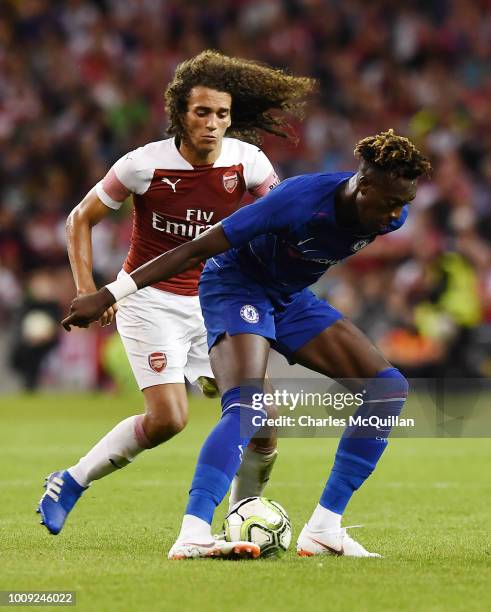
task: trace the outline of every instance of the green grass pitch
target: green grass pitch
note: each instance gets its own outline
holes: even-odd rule
[[[280,439],[280,454],[266,495],[286,506],[294,527],[292,548],[282,559],[234,562],[207,560],[168,562],[165,556],[177,533],[198,449],[218,414],[218,401],[191,399],[191,420],[186,430],[170,442],[139,457],[133,465],[93,485],[79,503],[59,537],[48,536],[34,511],[46,473],[70,465],[118,421],[140,409],[137,402],[111,396],[45,396],[0,398],[0,590],[76,590],[78,610],[112,611],[167,610],[299,610],[417,610],[434,611],[491,609],[491,547],[489,543],[491,467],[488,439],[394,439],[376,472],[352,500],[345,524],[364,524],[352,534],[370,549],[383,553],[384,559],[298,558],[293,550],[296,536],[315,505],[332,462],[335,439]],[[222,506],[217,513],[217,529],[225,511]]]

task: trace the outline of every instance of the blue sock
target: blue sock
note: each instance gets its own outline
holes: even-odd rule
[[[320,505],[338,514],[343,513],[352,495],[365,481],[373,471],[388,444],[387,437],[390,432],[390,426],[382,429],[353,426],[346,429],[339,443],[335,458],[334,465],[320,500]],[[378,373],[368,386],[365,402],[357,411],[354,416],[368,417],[375,416],[382,418],[399,415],[403,407],[408,391],[408,383],[404,376],[396,368],[389,368]]]
[[[189,500],[185,513],[199,517],[211,524],[215,509],[225,496],[240,465],[242,454],[254,434],[261,426],[257,418],[265,416],[261,401],[263,393],[260,389],[253,387],[236,387],[227,391],[222,397],[222,417],[210,434],[201,449],[191,487]]]

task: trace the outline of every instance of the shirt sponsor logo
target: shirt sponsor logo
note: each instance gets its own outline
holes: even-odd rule
[[[259,320],[259,314],[257,308],[252,305],[246,305],[242,306],[240,311],[240,315],[246,322],[256,324]]]
[[[152,226],[155,230],[166,233],[191,239],[195,238],[213,226],[212,220],[214,213],[213,211],[205,211],[198,209],[187,209],[185,219],[177,220],[168,219],[161,213],[153,211],[152,216]]]
[[[162,372],[165,368],[167,364],[167,358],[164,352],[152,352],[148,357],[148,362],[151,369],[157,373]]]
[[[225,172],[222,178],[224,187],[228,193],[233,193],[237,186],[239,181],[238,173],[234,171]]]

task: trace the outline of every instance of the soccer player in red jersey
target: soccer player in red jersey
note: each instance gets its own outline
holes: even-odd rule
[[[236,210],[246,192],[260,198],[277,184],[278,180],[270,161],[257,145],[261,131],[285,137],[285,113],[301,115],[303,100],[313,87],[312,79],[291,76],[255,62],[228,57],[212,51],[206,51],[179,65],[165,95],[171,138],[150,143],[129,153],[117,161],[105,176],[70,214],[67,224],[68,251],[78,296],[93,292],[91,228],[132,195],[134,206],[133,229],[129,253],[118,278],[125,278],[138,267],[162,253],[191,240]],[[166,441],[181,431],[187,423],[188,409],[184,380],[199,381],[205,393],[211,395],[215,389],[208,357],[206,333],[198,299],[199,266],[164,282],[159,282],[121,301],[117,307],[117,326],[137,382],[143,393],[146,413],[129,417],[118,424],[72,467],[52,473],[47,479],[46,490],[38,507],[43,523],[52,534],[59,533],[71,509],[89,484],[131,463],[137,455]],[[232,488],[231,503],[249,495],[261,494],[276,457],[276,441],[272,436],[244,450],[243,464]],[[110,325],[116,313],[114,306],[107,309],[99,320],[101,325]]]

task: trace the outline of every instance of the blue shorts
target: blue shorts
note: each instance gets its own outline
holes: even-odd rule
[[[225,332],[231,336],[245,333],[259,335],[269,339],[273,348],[285,356],[290,363],[295,363],[292,354],[338,320],[344,318],[342,314],[325,301],[318,298],[308,288],[292,295],[279,295],[272,292],[263,284],[259,283],[243,272],[237,263],[232,261],[225,263],[222,257],[219,262],[221,267],[209,260],[202,273],[199,285],[199,296],[207,333],[209,351]]]

